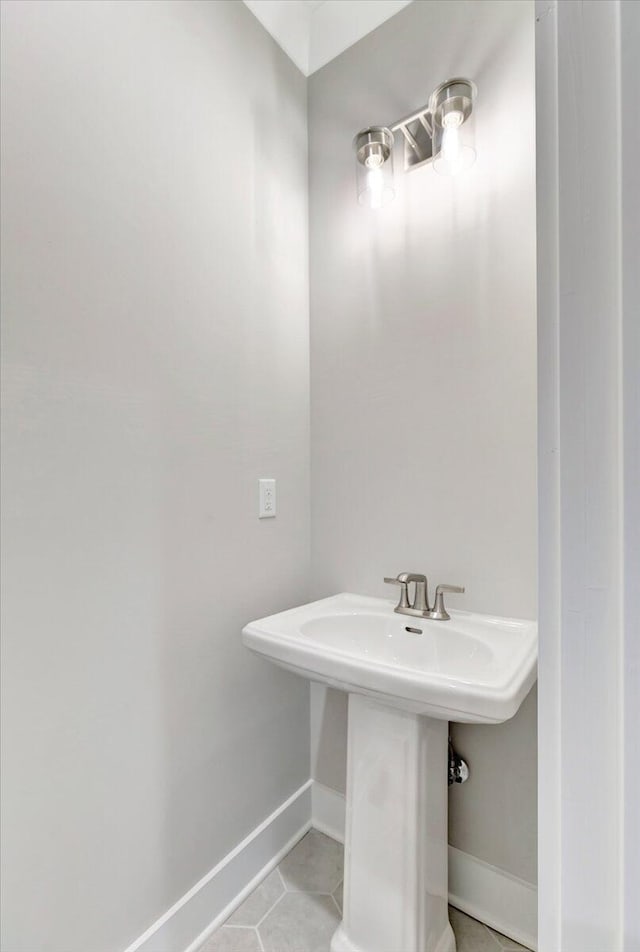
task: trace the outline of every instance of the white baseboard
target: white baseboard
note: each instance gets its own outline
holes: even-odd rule
[[[142,935],[127,948],[124,952],[176,952],[182,948],[186,952],[195,952],[199,947],[278,863],[311,826],[311,780],[309,780],[255,829],[196,884]]]
[[[449,846],[449,900],[450,904],[532,950],[537,950],[537,888],[533,885],[456,848]]]
[[[537,887],[520,879],[471,855],[449,846],[449,903],[455,907],[533,950],[537,950]],[[312,793],[312,826],[339,841],[344,843],[345,813],[346,805],[344,795],[313,780]]]
[[[346,804],[344,795],[314,780],[312,784],[312,825],[316,829],[341,843],[344,843],[345,829],[345,814]]]

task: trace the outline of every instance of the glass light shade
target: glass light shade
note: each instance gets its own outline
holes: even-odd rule
[[[433,165],[437,173],[445,175],[455,175],[470,167],[476,159],[475,138],[475,127],[473,109],[476,93],[475,83],[464,79],[454,79],[440,85],[433,93],[430,101],[433,129]]]
[[[354,147],[356,154],[356,177],[358,201],[361,205],[374,209],[378,209],[389,203],[395,196],[393,172],[393,134],[386,127],[372,127],[357,134],[354,140]]]

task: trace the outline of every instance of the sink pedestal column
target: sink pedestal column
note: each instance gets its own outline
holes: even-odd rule
[[[403,712],[362,695],[349,694],[349,708],[344,895],[343,920],[331,941],[331,952],[456,952],[455,939],[448,918],[448,855],[447,816],[448,722]]]

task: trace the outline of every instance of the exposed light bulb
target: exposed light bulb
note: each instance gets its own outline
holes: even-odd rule
[[[448,165],[450,170],[450,174],[456,174],[461,168],[461,163],[462,153],[459,129],[458,125],[446,125],[443,131],[442,144],[442,158]]]
[[[461,168],[461,161],[462,153],[459,129],[463,122],[464,117],[462,112],[458,110],[452,110],[443,115],[442,120],[443,131],[442,144],[442,155],[443,159],[449,166],[450,174],[456,174]]]
[[[370,196],[370,207],[373,209],[378,209],[382,207],[384,194],[384,177],[380,164],[376,167],[369,167],[367,174],[367,186]]]
[[[462,112],[458,110],[453,110],[442,116],[442,124],[443,128],[447,129],[459,127],[463,122],[464,117]]]
[[[384,159],[380,146],[376,145],[371,148],[364,161],[365,166],[370,169],[376,169],[383,165]]]

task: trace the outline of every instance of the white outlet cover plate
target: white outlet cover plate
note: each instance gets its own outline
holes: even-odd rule
[[[259,518],[272,518],[276,516],[276,480],[272,478],[261,478],[259,481]]]

